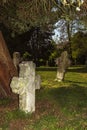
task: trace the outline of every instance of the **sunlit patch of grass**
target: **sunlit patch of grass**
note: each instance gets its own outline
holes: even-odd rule
[[[83,68],[83,66],[81,67],[73,67],[69,68],[69,69],[66,74],[65,77],[65,78],[64,82],[59,82],[55,81],[56,75],[56,73],[57,69],[56,69],[53,71],[44,71],[46,70],[42,71],[41,70],[37,72],[41,75],[42,82],[42,86],[49,88],[47,87],[53,87],[51,88],[55,87],[53,88],[58,87],[56,88],[61,87],[63,86],[68,87],[72,85],[77,85],[86,87],[87,85],[87,72],[86,74],[87,70],[87,69]]]

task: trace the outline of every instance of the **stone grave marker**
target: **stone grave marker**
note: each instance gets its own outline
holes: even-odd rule
[[[30,112],[31,113],[35,111],[35,64],[31,61],[25,61],[19,64],[20,71],[19,74],[19,77],[13,77],[12,81],[11,82],[10,87],[11,87],[13,92],[17,94],[19,94],[19,109],[26,112],[26,113]]]
[[[38,73],[35,77],[35,87],[38,91],[41,87],[41,77]]]
[[[19,72],[19,64],[21,61],[20,53],[18,52],[14,52],[13,55],[13,61],[14,65],[18,72]]]
[[[58,66],[56,80],[59,81],[63,81],[65,76],[66,71],[70,65],[71,64],[67,51],[66,51],[62,52],[62,53],[60,57],[56,59],[56,63]]]

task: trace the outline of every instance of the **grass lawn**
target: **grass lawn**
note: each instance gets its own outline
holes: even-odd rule
[[[41,87],[41,89],[36,91],[36,109],[35,113],[31,114],[26,114],[23,112],[18,110],[18,103],[16,100],[14,101],[10,99],[4,99],[0,100],[0,130],[87,130],[87,69],[83,67],[70,67],[68,71],[65,76],[65,81],[63,82],[59,82],[55,81],[56,75],[56,68],[38,68],[37,71],[41,76],[42,80]]]

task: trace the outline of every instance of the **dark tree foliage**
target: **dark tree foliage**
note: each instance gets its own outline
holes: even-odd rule
[[[21,40],[20,41],[19,48],[17,43],[17,45],[16,48],[17,46],[16,50],[20,50],[22,54],[23,53],[26,51],[29,52],[30,56],[28,57],[29,59],[27,60],[33,60],[38,66],[40,59],[46,60],[44,61],[48,60],[49,56],[54,48],[54,47],[51,43],[51,39],[52,41],[51,37],[52,33],[45,31],[45,32],[39,29],[41,28],[38,27],[32,27],[31,30],[30,30],[27,32],[19,36],[19,39],[17,35],[17,39]]]
[[[26,31],[28,31],[29,27],[34,26],[41,26],[45,27],[49,24],[51,23],[52,24],[56,22],[60,18],[73,19],[74,16],[79,16],[81,13],[77,13],[76,8],[76,7],[80,6],[80,4],[81,0],[76,0],[74,3],[70,0],[71,1],[63,0],[13,0],[0,0],[0,22],[3,22],[7,27],[12,29],[12,30],[16,32],[19,31],[20,33]],[[86,10],[87,6],[86,0],[85,1],[83,7],[82,6],[81,10],[85,10],[85,13],[81,12],[83,13],[81,14],[86,14]]]
[[[36,61],[41,58],[43,57],[48,58],[50,51],[49,51],[52,45],[53,44],[48,44],[50,43],[50,34],[46,31],[40,31],[43,29],[46,30],[48,30],[50,24],[51,25],[52,25],[60,19],[62,18],[67,20],[68,22],[73,19],[80,16],[87,16],[86,14],[87,8],[87,4],[86,0],[85,0],[83,5],[81,9],[81,12],[77,12],[76,9],[79,5],[80,0],[76,0],[73,4],[71,0],[70,1],[64,0],[13,0],[1,0],[0,3],[0,23],[4,23],[4,25],[8,28],[12,30],[11,34],[13,32],[20,34],[22,34],[10,40],[9,44],[8,44],[11,53],[14,51],[21,51],[22,54],[24,51],[28,51],[32,58],[33,59]],[[41,56],[41,53],[43,53],[45,54]],[[42,29],[39,30],[38,26]],[[85,13],[84,11],[85,9]],[[48,57],[47,55],[48,53]],[[49,45],[49,48],[48,46]]]
[[[72,54],[74,55],[72,55],[75,61],[75,64],[79,64],[77,63],[81,64],[85,64],[85,62],[87,59],[87,33],[79,32],[75,34],[72,39]]]
[[[7,43],[8,48],[11,54],[11,57],[14,51],[19,51],[21,54],[22,57],[24,53],[27,52],[29,53],[29,56],[27,57],[28,59],[26,60],[32,60],[38,65],[40,64],[40,60],[43,59],[43,61],[44,61],[48,60],[50,55],[54,49],[54,45],[50,42],[52,42],[52,37],[53,33],[50,33],[52,32],[48,30],[48,31],[41,30],[40,27],[33,27],[28,31],[22,34],[18,35],[19,34],[15,35],[16,36],[12,38],[11,35],[11,29],[10,31],[3,25],[2,27],[2,23],[0,29],[1,29],[5,37],[5,39]],[[25,60],[24,58],[23,60]]]
[[[7,27],[12,29],[15,32],[22,33],[29,30],[33,25],[34,27],[40,25],[38,26],[42,26],[46,27],[49,24],[58,19],[58,15],[54,15],[58,13],[54,11],[52,11],[52,7],[53,8],[55,4],[55,0],[27,0],[28,1],[24,0],[14,0],[16,1],[11,0],[7,0],[6,3],[1,2],[0,7],[0,22],[3,22]]]

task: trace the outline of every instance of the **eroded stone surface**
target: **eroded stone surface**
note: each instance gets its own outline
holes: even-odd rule
[[[41,76],[39,74],[35,76],[35,87],[36,89],[40,89],[41,85]]]
[[[19,77],[13,77],[13,78],[10,85],[12,89],[13,92],[17,94],[19,94],[19,106],[20,110],[22,110],[26,112],[26,113],[31,112],[31,113],[35,111],[35,64],[31,61],[27,62],[23,62],[19,65],[20,69]]]
[[[58,66],[56,79],[55,80],[59,81],[63,81],[64,79],[64,78],[66,71],[70,65],[71,63],[69,59],[69,57],[67,51],[64,51],[59,58],[56,59],[56,63]]]
[[[13,55],[13,61],[14,65],[18,72],[18,70],[19,64],[21,60],[20,55],[20,53],[18,52],[14,52]]]

